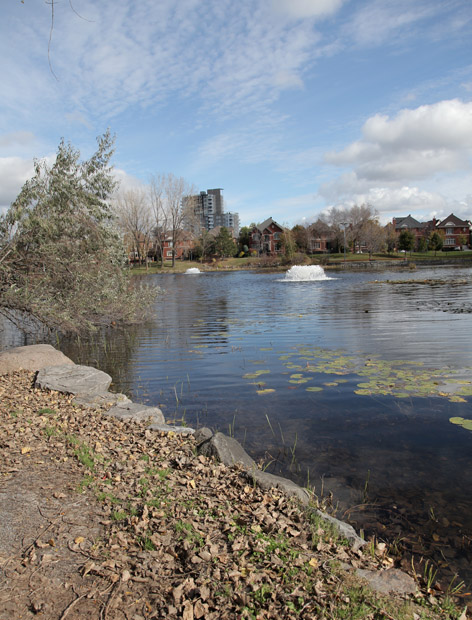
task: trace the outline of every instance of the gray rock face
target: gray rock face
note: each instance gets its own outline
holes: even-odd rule
[[[78,395],[74,400],[75,404],[94,409],[98,408],[98,407],[115,405],[119,403],[131,403],[131,401],[125,394],[107,392],[106,393],[83,395]]]
[[[259,486],[264,489],[277,488],[281,490],[285,495],[297,498],[303,505],[307,505],[309,500],[309,496],[305,489],[302,488],[292,481],[291,480],[256,469],[255,471],[251,473]]]
[[[173,432],[173,433],[185,436],[186,435],[192,435],[196,432],[194,429],[189,427],[169,425],[161,423],[156,423],[148,426],[148,429],[151,430],[167,433]]]
[[[417,588],[414,579],[399,569],[392,568],[384,571],[370,571],[361,569],[357,569],[356,573],[361,577],[367,580],[371,588],[382,594],[396,593],[399,594],[412,594],[416,592]]]
[[[22,369],[32,371],[37,371],[44,367],[60,365],[74,365],[73,361],[50,345],[46,344],[40,344],[9,349],[0,353],[0,375],[7,374]]]
[[[207,428],[198,430],[195,434],[198,452],[209,457],[215,457],[221,462],[228,466],[238,463],[242,465],[244,470],[253,478],[258,485],[265,489],[278,488],[285,494],[297,498],[304,506],[308,505],[309,497],[307,491],[288,479],[259,470],[254,460],[247,454],[239,443],[234,438],[228,437],[221,433],[211,436],[211,431]],[[333,524],[341,535],[348,540],[353,548],[357,549],[366,544],[356,533],[353,527],[320,511],[316,511],[320,517]]]
[[[132,420],[142,421],[151,420],[153,424],[165,424],[165,420],[162,411],[157,407],[152,407],[129,401],[130,402],[123,402],[116,404],[104,414],[110,416],[123,420],[134,419]]]
[[[199,452],[205,456],[214,457],[227,466],[231,466],[237,463],[241,464],[247,471],[252,472],[257,469],[256,463],[245,451],[239,443],[234,438],[228,437],[223,434],[218,432],[209,439],[200,445]]]
[[[332,523],[337,530],[341,536],[348,540],[352,548],[356,550],[360,548],[366,544],[366,541],[359,537],[352,526],[329,515],[316,509],[316,513],[324,520]]]
[[[107,392],[112,380],[108,374],[91,367],[73,364],[75,365],[48,366],[39,371],[36,380],[35,386],[41,389],[46,389],[58,391],[69,394],[94,395]]]

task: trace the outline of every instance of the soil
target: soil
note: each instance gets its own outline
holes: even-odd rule
[[[54,392],[42,392],[33,388],[34,373],[21,371],[0,378],[0,619],[43,619],[140,620],[150,618],[216,619],[225,618],[432,618],[459,617],[459,613],[445,616],[445,604],[426,590],[411,598],[374,596],[353,574],[353,568],[377,569],[392,566],[385,547],[369,544],[369,551],[352,552],[330,527],[275,490],[264,491],[254,486],[242,471],[197,455],[193,439],[171,433],[166,435],[147,430],[144,423],[117,420],[97,411],[75,406],[72,397]]]

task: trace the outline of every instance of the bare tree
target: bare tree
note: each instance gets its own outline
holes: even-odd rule
[[[358,240],[359,238],[359,243],[365,247],[369,253],[369,258],[372,258],[372,253],[384,250],[386,246],[387,232],[385,228],[381,226],[377,220],[373,219],[370,219],[365,222],[360,230]]]
[[[140,264],[145,263],[147,269],[148,263],[148,255],[152,244],[153,218],[151,209],[147,194],[144,189],[133,189],[121,193],[117,196],[116,203],[116,210],[120,226],[125,236],[125,242],[134,254]]]
[[[161,255],[163,261],[163,246],[166,239],[170,241],[172,252],[172,266],[175,266],[175,259],[178,243],[182,240],[186,230],[190,233],[192,215],[191,202],[183,200],[185,196],[195,194],[195,189],[191,186],[181,177],[177,177],[171,173],[154,175],[151,180],[151,201],[154,217],[156,242],[160,245]]]

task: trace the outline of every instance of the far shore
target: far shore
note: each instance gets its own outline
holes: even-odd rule
[[[203,272],[238,271],[252,270],[265,271],[285,271],[294,265],[319,265],[326,269],[379,269],[427,267],[441,265],[455,265],[467,267],[472,266],[472,251],[454,252],[435,252],[421,253],[411,253],[373,254],[371,258],[366,254],[344,254],[298,255],[289,261],[284,256],[269,257],[263,256],[259,257],[221,258],[203,261],[176,259],[174,267],[170,261],[166,261],[162,266],[160,262],[150,261],[147,266],[136,264],[130,265],[131,275],[154,274],[185,273],[189,268],[197,268]]]

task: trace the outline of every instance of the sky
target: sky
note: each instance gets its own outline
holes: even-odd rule
[[[53,0],[2,0],[0,11],[0,209],[6,209],[33,172],[33,158],[53,159],[61,137],[78,148],[85,159],[96,150],[96,138],[108,128],[116,135],[115,170],[124,190],[150,181],[151,175],[169,173],[182,177],[199,191],[222,187],[226,210],[239,213],[241,226],[271,218],[286,225],[310,223],[333,207],[344,208],[367,203],[375,207],[382,223],[410,214],[421,221],[451,214],[472,220],[472,0],[164,0]]]

